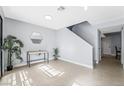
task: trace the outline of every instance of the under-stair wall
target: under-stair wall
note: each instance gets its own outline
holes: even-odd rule
[[[63,29],[62,29],[56,32],[57,47],[59,48],[60,59],[65,61],[68,62],[69,62],[80,65],[90,68],[93,68],[93,47],[88,43],[77,35],[70,31],[69,29],[65,28]]]
[[[90,24],[86,21],[69,27],[67,28],[70,30],[80,37],[87,42],[93,46],[93,52],[94,56],[93,54],[94,58],[93,56],[94,62],[94,63],[98,63],[99,61],[99,59],[98,54],[99,56],[98,52],[99,54],[98,49],[98,33],[97,29]]]

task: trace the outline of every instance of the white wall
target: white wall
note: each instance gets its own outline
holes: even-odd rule
[[[66,28],[65,29],[61,29],[61,30],[56,32],[57,40],[56,38],[57,42],[57,47],[59,48],[60,54],[60,59],[71,62],[77,64],[78,64],[91,68],[93,68],[93,50],[91,45],[86,42],[78,36]]]
[[[94,27],[91,25],[86,21],[87,22],[83,22],[73,27],[73,31],[88,42],[94,47],[94,62],[98,63],[99,59],[99,55],[98,44],[98,38],[99,40],[98,35],[98,30]]]
[[[48,50],[50,54],[50,58],[52,58],[53,52],[53,48],[57,47],[56,46],[55,43],[56,45],[55,40],[55,31],[45,28],[38,26],[23,22],[15,20],[9,19],[10,18],[5,18],[5,24],[4,22],[5,27],[4,32],[4,37],[8,36],[6,35],[11,35],[15,36],[19,39],[24,43],[24,48],[22,50],[22,56],[25,63],[26,61],[26,52],[30,50]],[[41,44],[33,44],[30,39],[30,37],[33,32],[37,32],[41,33],[42,37],[43,35],[43,40]],[[42,57],[38,56],[33,56],[33,58],[32,56],[33,60],[38,58],[38,59]],[[5,58],[6,60],[6,55]]]

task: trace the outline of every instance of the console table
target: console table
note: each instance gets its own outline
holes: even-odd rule
[[[31,58],[30,60],[31,55],[42,55],[43,53],[44,57],[43,60],[44,58],[44,62],[45,60],[48,64],[49,62],[49,52],[48,52],[44,50],[41,50],[37,51],[27,51],[27,65],[30,67]]]

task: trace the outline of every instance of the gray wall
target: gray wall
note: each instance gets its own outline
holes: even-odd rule
[[[86,41],[93,46],[94,60],[94,62],[98,63],[99,59],[98,45],[98,32],[96,28],[91,25],[86,21],[87,22],[83,22],[74,26],[72,30],[74,30],[72,31],[81,37]]]
[[[56,33],[57,39],[56,37],[57,43],[57,47],[59,48],[60,54],[60,59],[65,61],[77,64],[82,65],[86,67],[93,68],[93,47],[88,43],[77,35],[72,32],[69,30],[65,28],[66,29],[62,29],[58,31],[56,31]]]
[[[7,18],[5,18],[5,22],[4,37],[8,36],[6,35],[11,35],[15,36],[19,39],[24,43],[24,48],[22,50],[22,56],[24,60],[23,64],[24,63],[26,62],[26,55],[27,51],[34,50],[45,50],[49,51],[50,55],[50,58],[54,57],[52,56],[53,54],[53,48],[57,47],[56,46],[55,43],[56,45],[55,40],[55,31],[45,28],[38,26],[23,22]],[[43,38],[43,40],[41,44],[33,44],[31,40],[30,39],[31,35],[34,32],[42,33],[41,34]],[[39,59],[42,57],[40,56],[36,55],[38,56],[32,56],[32,60]],[[6,57],[6,53],[5,55],[5,59],[7,59]],[[17,64],[19,63],[17,60],[15,63],[17,62]],[[7,60],[4,61],[7,62]]]
[[[115,48],[116,45],[118,48],[121,48],[121,32],[119,32],[115,33],[105,34],[105,36],[111,38],[111,53],[114,54],[116,53]]]

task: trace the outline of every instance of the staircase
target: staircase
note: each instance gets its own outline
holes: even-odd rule
[[[76,27],[82,23],[78,23],[80,24],[76,24],[68,27],[66,28],[68,29],[77,35],[88,43],[93,46],[91,42],[85,38],[82,34],[80,34],[77,28],[79,27]],[[83,32],[82,30],[81,32]]]

